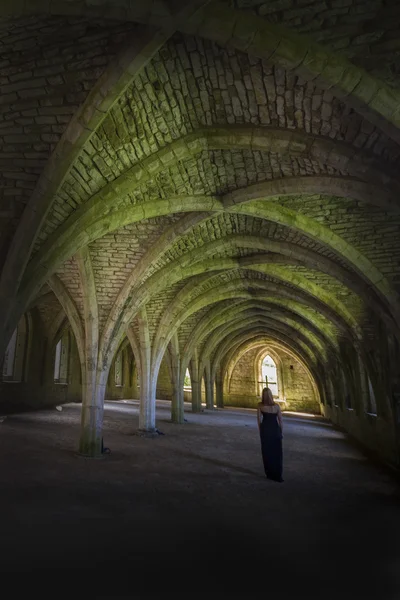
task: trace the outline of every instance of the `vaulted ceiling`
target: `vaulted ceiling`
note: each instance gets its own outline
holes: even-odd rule
[[[176,333],[181,353],[189,358],[196,348],[213,361],[226,355],[231,347],[265,333],[295,351],[313,370],[326,363],[342,343],[371,345],[376,324],[382,321],[391,333],[399,335],[400,314],[399,175],[400,154],[399,27],[400,8],[395,0],[293,0],[205,2],[131,2],[37,1],[33,3],[15,1],[0,6],[1,159],[0,194],[2,279],[0,286],[4,344],[21,316],[37,298],[53,290],[74,323],[76,336],[85,326],[85,290],[91,286],[97,299],[102,363],[108,363],[130,326],[134,329],[138,313],[145,308],[154,356],[161,356]]]

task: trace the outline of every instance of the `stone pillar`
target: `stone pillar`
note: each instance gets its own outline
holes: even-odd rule
[[[189,370],[191,379],[192,395],[192,412],[196,413],[201,412],[202,408],[201,389],[201,380],[198,371],[199,369],[197,352],[196,351],[189,365]]]
[[[184,424],[184,403],[183,382],[181,382],[180,373],[180,363],[179,356],[171,355],[171,363],[172,383],[173,389],[171,407],[171,418],[172,422],[180,424]]]
[[[89,250],[87,247],[82,249],[75,255],[80,277],[83,295],[85,342],[85,356],[82,377],[82,400],[81,423],[81,433],[79,447],[80,455],[95,458],[102,456],[104,400],[108,373],[110,365],[103,371],[98,371],[99,359],[99,331],[98,308],[95,283]]]
[[[79,446],[79,453],[84,456],[94,458],[102,457],[103,420],[105,389],[105,384],[96,384],[96,373],[89,373],[82,385],[81,432]]]
[[[156,427],[155,426],[156,392],[155,386],[152,385],[150,374],[150,364],[142,364],[140,371],[140,400],[139,423],[139,431],[144,432],[154,432]]]
[[[167,350],[165,351],[164,358],[167,362],[172,386],[171,411],[171,420],[173,423],[184,424],[184,377],[183,366],[181,361],[178,336],[175,332],[170,341]],[[159,370],[158,366],[161,362],[161,354],[154,367],[154,371]],[[156,380],[154,384],[156,386]]]
[[[155,432],[156,398],[156,394],[157,374],[152,373],[151,356],[151,347],[146,309],[143,307],[138,314],[138,319],[140,363],[140,401],[139,424],[139,431],[151,433]]]
[[[210,373],[206,374],[205,382],[206,400],[206,408],[211,410],[214,409],[214,397],[213,382],[212,382],[210,374],[208,374]]]
[[[171,407],[171,418],[172,422],[180,424],[184,424],[184,400],[183,387],[179,383],[173,385],[173,391]]]
[[[217,372],[216,379],[216,403],[218,408],[224,408],[223,386],[223,379],[220,372]]]
[[[284,383],[283,362],[281,360],[280,363],[277,367],[277,375],[278,391],[279,401],[283,401],[285,396],[284,385]]]
[[[191,383],[192,387],[192,412],[196,413],[201,412],[202,408],[201,393],[201,382],[199,381],[194,381],[193,378]]]

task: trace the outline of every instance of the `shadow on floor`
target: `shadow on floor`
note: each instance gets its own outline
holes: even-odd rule
[[[201,461],[215,466],[250,475],[254,478],[254,476],[260,479],[266,479],[264,474],[260,474],[260,471],[255,471],[236,465],[235,465],[230,462],[221,461],[221,460],[209,457],[186,451],[182,451],[174,449],[169,453],[188,459],[193,459]]]

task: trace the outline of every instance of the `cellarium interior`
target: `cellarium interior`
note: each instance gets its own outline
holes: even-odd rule
[[[161,444],[180,460],[199,445],[210,443],[222,456],[206,459],[224,469],[238,426],[250,427],[256,443],[255,410],[263,387],[268,384],[289,428],[288,455],[299,470],[305,468],[291,443],[303,448],[303,422],[311,438],[344,436],[393,474],[400,468],[400,6],[397,0],[51,0],[0,2],[0,365],[0,440],[19,464],[23,464],[22,439],[55,445],[54,461],[63,461],[68,452],[89,467],[77,467],[82,477],[106,467],[110,473],[119,451],[132,468],[136,448],[151,473]],[[259,453],[244,432],[236,451]],[[180,450],[159,439],[165,432],[183,443]],[[117,454],[103,455],[111,437]],[[131,446],[121,438],[129,421]],[[252,469],[246,462],[241,475],[251,477]],[[47,450],[37,461],[53,460]]]

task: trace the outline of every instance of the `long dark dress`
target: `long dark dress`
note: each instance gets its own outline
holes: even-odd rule
[[[282,476],[283,459],[282,444],[282,431],[278,422],[277,413],[262,412],[262,421],[260,425],[260,433],[262,453],[265,473],[268,479],[271,479],[277,481],[283,481]]]

